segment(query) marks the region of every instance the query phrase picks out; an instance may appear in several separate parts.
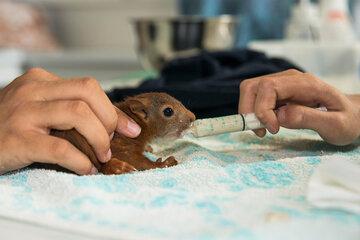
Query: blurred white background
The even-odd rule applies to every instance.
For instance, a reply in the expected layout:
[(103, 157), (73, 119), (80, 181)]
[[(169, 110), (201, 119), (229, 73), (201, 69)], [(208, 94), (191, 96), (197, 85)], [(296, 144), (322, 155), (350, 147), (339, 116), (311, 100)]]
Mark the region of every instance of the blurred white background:
[(56, 35), (65, 48), (81, 49), (108, 50), (116, 50), (128, 56), (135, 56), (134, 49), (134, 39), (131, 27), (131, 19), (136, 17), (165, 16), (171, 16), (175, 15), (176, 9), (176, 0), (82, 0), (23, 0), (27, 2), (37, 3), (40, 6), (46, 9), (51, 24)]
[[(267, 53), (271, 56), (288, 58), (300, 66), (326, 80), (334, 76), (337, 85), (341, 86), (344, 78), (359, 81), (360, 59), (360, 45), (357, 39), (346, 43), (342, 40), (346, 34), (339, 34), (341, 27), (336, 20), (329, 29), (338, 36), (340, 40), (336, 42), (320, 39), (291, 39), (285, 34), (287, 27), (292, 30), (300, 29), (317, 29), (308, 27), (310, 19), (316, 21), (314, 26), (318, 26), (317, 15), (313, 18), (307, 18), (302, 17), (307, 12), (304, 4), (297, 8), (294, 4), (300, 1), (290, 0), (181, 0), (0, 0), (0, 85), (5, 85), (30, 67), (41, 67), (64, 77), (89, 75), (95, 77), (105, 86), (106, 80), (117, 79), (124, 79), (129, 73), (140, 72), (142, 68), (136, 54), (136, 44), (135, 35), (131, 25), (132, 19), (141, 17), (174, 16), (178, 14), (195, 15), (211, 17), (223, 14), (233, 14), (241, 17), (242, 21), (237, 30), (241, 33), (238, 46), (242, 47), (246, 46)], [(360, 23), (360, 0), (331, 0), (335, 2), (351, 3), (345, 5), (345, 16), (349, 15), (350, 29), (359, 35)], [(318, 7), (325, 6), (330, 0), (313, 0), (310, 2)], [(300, 17), (290, 20), (293, 14), (298, 12)], [(335, 8), (335, 16), (339, 16), (339, 11)], [(316, 36), (320, 34), (311, 34)]]
[[(0, 9), (5, 2), (12, 4), (12, 8), (8, 6), (3, 7), (6, 13), (14, 17), (13, 23), (25, 20), (27, 15), (24, 9), (22, 3), (30, 4), (43, 15), (41, 21), (44, 21), (57, 42), (57, 48), (49, 50), (46, 43), (35, 47), (26, 46), (26, 52), (22, 51), (16, 46), (17, 50), (13, 50), (14, 46), (10, 45), (11, 50), (7, 48), (0, 49), (0, 84), (4, 85), (29, 67), (38, 66), (65, 77), (84, 75), (90, 75), (102, 80), (118, 78), (129, 72), (142, 69), (136, 57), (134, 35), (130, 20), (137, 17), (160, 16), (172, 16), (176, 14), (176, 0), (57, 0), (1, 0)], [(26, 33), (18, 37), (24, 39)], [(2, 25), (0, 21), (0, 35)], [(17, 9), (24, 10), (20, 13)]]

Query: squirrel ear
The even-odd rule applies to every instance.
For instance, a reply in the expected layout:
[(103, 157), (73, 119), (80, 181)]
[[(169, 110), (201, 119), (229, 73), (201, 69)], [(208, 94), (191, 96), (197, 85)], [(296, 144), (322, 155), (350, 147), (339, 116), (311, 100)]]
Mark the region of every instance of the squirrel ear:
[(128, 99), (127, 101), (129, 105), (130, 111), (135, 114), (141, 119), (145, 120), (145, 122), (148, 118), (148, 110), (146, 106), (142, 101), (135, 99)]

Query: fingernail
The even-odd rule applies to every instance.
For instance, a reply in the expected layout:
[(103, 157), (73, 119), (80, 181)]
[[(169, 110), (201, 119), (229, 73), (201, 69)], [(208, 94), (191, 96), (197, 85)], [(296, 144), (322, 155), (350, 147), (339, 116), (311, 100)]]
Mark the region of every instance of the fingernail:
[(94, 175), (98, 173), (98, 171), (93, 165), (90, 172), (90, 175)]
[(270, 124), (266, 124), (266, 130), (267, 128), (269, 132), (273, 134), (276, 132), (275, 128), (271, 125)]
[(127, 125), (127, 129), (130, 134), (135, 137), (139, 135), (141, 131), (141, 127), (140, 129), (139, 125), (132, 121), (128, 121)]
[(109, 149), (106, 155), (106, 156), (105, 162), (107, 162), (111, 159), (112, 155), (111, 149)]
[(263, 138), (266, 134), (266, 129), (262, 128), (262, 129), (255, 130), (253, 131), (256, 135), (257, 136), (261, 138)]
[(110, 136), (110, 140), (112, 140), (114, 136), (114, 131)]

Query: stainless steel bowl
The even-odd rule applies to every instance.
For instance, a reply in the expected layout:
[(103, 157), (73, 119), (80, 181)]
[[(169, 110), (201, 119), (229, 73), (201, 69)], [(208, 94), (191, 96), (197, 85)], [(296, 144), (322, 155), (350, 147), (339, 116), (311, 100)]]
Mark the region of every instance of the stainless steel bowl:
[(223, 50), (233, 48), (236, 40), (236, 26), (238, 22), (237, 18), (227, 15), (211, 18), (189, 16), (185, 16), (165, 18), (142, 18), (134, 19), (133, 24), (137, 41), (137, 51), (141, 62), (146, 69), (160, 70), (165, 63), (173, 58), (189, 56), (196, 54), (201, 50)]

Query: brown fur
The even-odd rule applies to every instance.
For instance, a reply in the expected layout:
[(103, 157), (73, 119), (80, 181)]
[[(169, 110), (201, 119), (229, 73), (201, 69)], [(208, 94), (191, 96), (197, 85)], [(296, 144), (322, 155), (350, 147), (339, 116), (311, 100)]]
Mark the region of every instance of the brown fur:
[[(173, 139), (180, 136), (181, 132), (189, 127), (190, 123), (195, 120), (194, 114), (188, 110), (177, 100), (165, 93), (146, 93), (125, 99), (125, 101), (115, 104), (119, 109), (125, 113), (131, 118), (140, 126), (142, 130), (140, 134), (137, 138), (129, 138), (119, 134), (115, 133), (111, 143), (112, 159), (108, 162), (104, 164), (99, 162), (92, 148), (87, 142), (85, 138), (74, 129), (63, 131), (53, 130), (51, 134), (62, 138), (66, 139), (85, 154), (87, 155), (97, 169), (104, 174), (119, 174), (129, 172), (135, 170), (144, 170), (156, 168), (161, 168), (173, 166), (178, 163), (173, 156), (168, 157), (164, 162), (160, 158), (155, 162), (151, 161), (142, 154), (148, 148), (148, 144), (153, 140), (157, 138)], [(171, 107), (175, 114), (171, 117), (164, 116), (163, 111), (166, 107)]]

